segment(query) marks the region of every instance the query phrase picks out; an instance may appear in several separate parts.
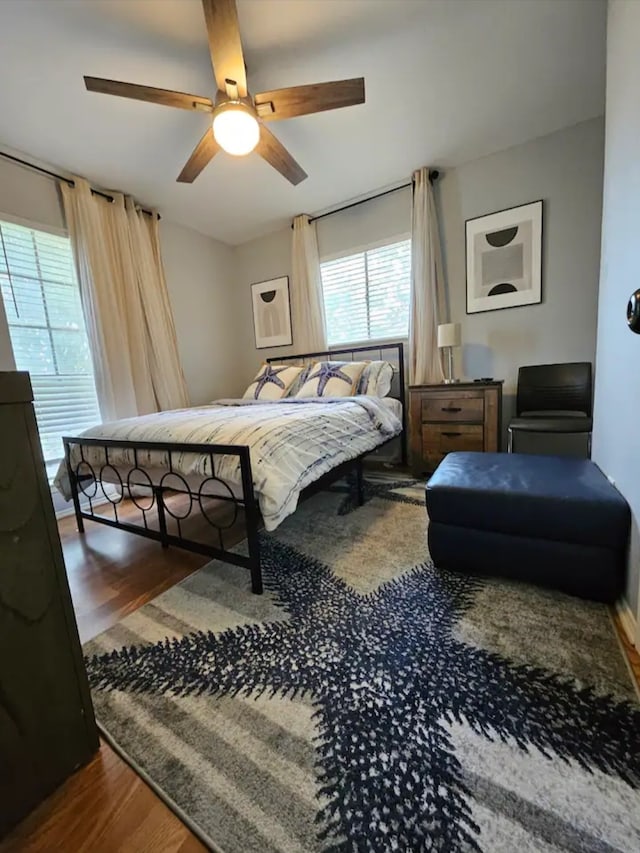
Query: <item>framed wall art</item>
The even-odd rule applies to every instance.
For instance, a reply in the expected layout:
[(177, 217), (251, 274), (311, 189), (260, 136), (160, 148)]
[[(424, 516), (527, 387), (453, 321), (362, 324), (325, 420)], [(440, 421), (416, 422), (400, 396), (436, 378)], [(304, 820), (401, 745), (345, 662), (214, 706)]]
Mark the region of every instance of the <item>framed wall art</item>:
[(289, 292), (289, 280), (287, 276), (251, 284), (255, 341), (256, 349), (268, 348), (293, 344), (292, 337)]
[(536, 201), (531, 203), (475, 218), (466, 221), (466, 270), (467, 310), (468, 314), (539, 303), (542, 301), (542, 251), (543, 201)]

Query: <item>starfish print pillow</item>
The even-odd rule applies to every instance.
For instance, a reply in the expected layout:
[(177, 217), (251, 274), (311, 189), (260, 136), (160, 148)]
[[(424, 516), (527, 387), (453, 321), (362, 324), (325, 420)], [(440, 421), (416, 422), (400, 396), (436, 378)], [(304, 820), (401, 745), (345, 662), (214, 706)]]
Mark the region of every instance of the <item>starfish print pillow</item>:
[(318, 362), (312, 367), (304, 384), (295, 396), (300, 397), (321, 397), (350, 396), (356, 394), (356, 390), (363, 371), (367, 365), (367, 362)]
[(372, 361), (367, 364), (359, 380), (357, 393), (370, 396), (385, 397), (390, 393), (392, 385), (394, 373), (393, 365), (389, 362), (385, 361)]
[(281, 399), (287, 396), (292, 386), (305, 368), (300, 367), (269, 364), (265, 363), (260, 369), (259, 373), (244, 393), (243, 398), (267, 400)]

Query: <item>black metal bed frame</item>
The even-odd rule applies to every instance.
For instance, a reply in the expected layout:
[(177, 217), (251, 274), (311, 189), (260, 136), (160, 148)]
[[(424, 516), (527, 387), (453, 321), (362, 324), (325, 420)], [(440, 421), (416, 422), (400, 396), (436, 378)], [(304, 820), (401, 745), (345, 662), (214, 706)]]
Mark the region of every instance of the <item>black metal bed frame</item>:
[[(64, 436), (63, 441), (71, 493), (79, 532), (84, 534), (84, 520), (90, 520), (156, 540), (165, 548), (172, 545), (250, 569), (252, 593), (261, 594), (262, 588), (259, 535), (260, 513), (254, 490), (249, 447), (240, 445), (132, 441)], [(384, 360), (383, 353), (396, 352), (398, 362), (390, 395), (402, 403), (401, 461), (405, 465), (407, 457), (404, 348), (402, 343), (336, 349), (267, 359), (268, 363), (297, 362), (305, 364), (313, 360), (347, 360), (343, 357), (376, 353)], [(300, 498), (315, 492), (355, 469), (355, 486), (359, 503), (363, 503), (363, 458), (364, 454), (337, 466), (303, 491)], [(174, 454), (186, 453), (208, 456), (208, 471), (195, 492), (183, 475), (174, 471)], [(215, 543), (197, 541), (184, 534), (183, 527), (195, 505), (217, 535)], [(218, 476), (217, 458), (236, 456), (240, 467), (242, 492), (236, 495), (225, 480)], [(151, 453), (160, 453), (166, 459), (166, 470), (158, 482), (154, 483), (140, 458)], [(249, 555), (231, 549), (239, 542), (238, 536), (225, 546), (225, 534), (235, 528), (242, 516)], [(230, 519), (222, 522), (208, 514), (205, 505), (207, 500), (219, 501), (231, 508)], [(125, 497), (129, 497), (140, 514), (139, 524), (121, 517), (117, 508)], [(111, 461), (115, 449), (128, 451), (128, 471), (125, 479)], [(188, 510), (178, 514), (172, 500), (177, 495), (188, 497)], [(93, 455), (90, 462), (86, 457), (88, 448), (99, 448), (103, 459), (98, 468)], [(72, 461), (73, 446), (79, 449), (80, 461)]]

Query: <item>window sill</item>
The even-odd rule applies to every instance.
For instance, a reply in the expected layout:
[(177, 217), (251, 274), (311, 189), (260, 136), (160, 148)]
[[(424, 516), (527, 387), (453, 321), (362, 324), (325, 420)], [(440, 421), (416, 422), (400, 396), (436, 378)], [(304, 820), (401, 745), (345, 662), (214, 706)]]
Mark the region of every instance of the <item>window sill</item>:
[(369, 347), (372, 349), (382, 345), (399, 343), (408, 344), (408, 336), (399, 336), (397, 337), (391, 337), (337, 344), (332, 343), (327, 346), (328, 351), (333, 351), (340, 352), (361, 347)]

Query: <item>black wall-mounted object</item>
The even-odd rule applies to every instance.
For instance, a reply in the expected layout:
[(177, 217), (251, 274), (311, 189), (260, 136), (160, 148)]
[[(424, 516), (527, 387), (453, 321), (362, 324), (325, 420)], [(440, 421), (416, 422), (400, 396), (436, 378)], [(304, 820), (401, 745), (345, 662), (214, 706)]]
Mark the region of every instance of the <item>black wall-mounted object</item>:
[(640, 334), (640, 287), (630, 297), (627, 307), (627, 320), (630, 330), (636, 334)]

